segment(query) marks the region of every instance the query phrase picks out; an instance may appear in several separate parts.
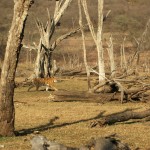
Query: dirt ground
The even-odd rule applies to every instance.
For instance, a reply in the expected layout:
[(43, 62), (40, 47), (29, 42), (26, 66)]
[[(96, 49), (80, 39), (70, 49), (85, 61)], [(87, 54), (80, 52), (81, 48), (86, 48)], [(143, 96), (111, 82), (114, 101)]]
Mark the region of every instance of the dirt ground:
[[(131, 148), (134, 149), (138, 147), (143, 150), (150, 148), (150, 122), (140, 122), (137, 120), (131, 120), (127, 122), (114, 124), (109, 126), (92, 128), (89, 127), (91, 121), (101, 112), (105, 111), (105, 115), (123, 111), (128, 108), (133, 109), (136, 111), (141, 111), (150, 108), (150, 102), (144, 103), (140, 102), (136, 103), (126, 103), (121, 105), (119, 101), (115, 101), (106, 103), (92, 102), (93, 101), (86, 102), (81, 99), (71, 101), (55, 102), (51, 99), (56, 98), (53, 91), (43, 91), (42, 87), (39, 91), (35, 91), (34, 87), (30, 92), (27, 92), (28, 87), (15, 88), (15, 95), (14, 99), (15, 103), (16, 118), (15, 123), (15, 130), (21, 135), (14, 137), (0, 138), (0, 149), (11, 150), (27, 150), (31, 149), (30, 140), (34, 135), (36, 131), (41, 132), (38, 134), (46, 136), (50, 140), (54, 140), (65, 145), (74, 147), (78, 147), (85, 144), (93, 137), (95, 138), (105, 136), (116, 133), (119, 137), (122, 142), (128, 143)], [(56, 83), (55, 87), (59, 88), (57, 92), (65, 90), (68, 91), (86, 91), (87, 84), (85, 80), (80, 80), (77, 78), (67, 80), (65, 81)], [(51, 122), (53, 119), (53, 125)]]

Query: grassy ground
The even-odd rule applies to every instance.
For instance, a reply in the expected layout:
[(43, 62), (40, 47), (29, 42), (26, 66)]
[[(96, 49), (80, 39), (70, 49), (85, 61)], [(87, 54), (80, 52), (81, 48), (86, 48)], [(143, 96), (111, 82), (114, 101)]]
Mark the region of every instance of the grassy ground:
[[(105, 115), (107, 114), (111, 114), (115, 112), (119, 112), (129, 108), (133, 109), (137, 109), (136, 111), (144, 110), (150, 107), (150, 103), (127, 103), (122, 105), (118, 102), (111, 102), (104, 104), (93, 102), (74, 101), (72, 102), (51, 102), (49, 95), (53, 95), (53, 92), (40, 91), (36, 92), (33, 87), (32, 91), (27, 93), (27, 87), (23, 87), (15, 89), (15, 98), (14, 96), (16, 115), (16, 119), (15, 126), (16, 130), (23, 134), (29, 133), (21, 136), (4, 138), (0, 138), (0, 145), (4, 145), (4, 148), (0, 148), (0, 149), (11, 150), (26, 150), (31, 149), (30, 140), (33, 136), (33, 131), (40, 131), (40, 134), (46, 136), (50, 140), (55, 140), (68, 146), (73, 146), (77, 147), (86, 143), (92, 137), (96, 138), (97, 137), (106, 136), (115, 133), (119, 136), (122, 141), (128, 143), (131, 148), (134, 149), (138, 147), (144, 150), (150, 147), (150, 122), (139, 122), (131, 120), (131, 121), (123, 123), (118, 123), (114, 125), (102, 127), (103, 128), (90, 128), (89, 125), (90, 123), (100, 112), (105, 111)], [(58, 89), (58, 93), (60, 90), (75, 91), (86, 91), (86, 82), (75, 78), (62, 82), (55, 84)], [(51, 125), (51, 120), (55, 117), (55, 121)]]
[[(117, 124), (100, 128), (90, 128), (89, 125), (92, 120), (101, 112), (106, 111), (104, 115), (122, 111), (128, 108), (134, 109), (139, 108), (135, 111), (141, 111), (150, 107), (150, 103), (128, 103), (121, 105), (119, 101), (104, 104), (98, 103), (94, 100), (89, 102), (86, 102), (81, 99), (77, 101), (67, 102), (52, 102), (50, 98), (50, 94), (55, 94), (52, 92), (40, 91), (36, 92), (32, 88), (31, 92), (27, 92), (27, 87), (24, 87), (15, 89), (15, 98), (14, 96), (16, 114), (15, 127), (16, 131), (23, 135), (14, 137), (0, 138), (0, 149), (11, 150), (27, 150), (31, 149), (30, 140), (33, 136), (33, 131), (40, 131), (40, 134), (44, 135), (50, 140), (55, 140), (68, 146), (75, 146), (77, 147), (86, 143), (91, 137), (95, 137), (107, 136), (116, 132), (122, 141), (128, 143), (131, 148), (134, 149), (138, 147), (144, 150), (150, 147), (150, 122), (139, 122), (131, 120), (131, 121), (123, 123), (117, 123)], [(118, 0), (111, 2), (107, 0), (105, 3), (104, 14), (111, 8), (112, 13), (104, 25), (104, 32), (110, 32), (105, 38), (109, 37), (111, 32), (113, 33), (114, 43), (117, 41), (117, 47), (115, 44), (114, 46), (116, 60), (120, 54), (120, 45), (125, 35), (121, 33), (126, 33), (130, 36), (140, 37), (140, 36), (144, 29), (149, 16), (149, 0), (136, 0), (135, 5), (129, 5), (126, 1), (122, 2)], [(53, 12), (54, 4), (53, 6), (54, 1), (47, 1), (37, 0), (31, 9), (28, 20), (25, 32), (25, 43), (36, 41), (38, 43), (39, 40), (38, 35), (39, 35), (33, 20), (37, 17), (45, 23), (47, 18), (45, 8), (50, 7), (50, 11)], [(56, 60), (62, 64), (62, 56), (59, 54), (63, 52), (66, 58), (68, 64), (69, 61), (68, 54), (74, 56), (74, 51), (79, 58), (82, 57), (82, 42), (79, 42), (78, 36), (61, 43), (56, 52)], [(6, 40), (6, 36), (4, 37), (8, 31), (12, 19), (13, 3), (12, 1), (1, 0), (0, 7), (1, 16), (0, 19), (0, 38)], [(67, 10), (61, 21), (61, 27), (57, 28), (56, 37), (71, 30), (73, 27), (72, 21), (75, 21), (75, 27), (78, 27), (78, 10), (76, 1), (74, 1), (74, 5)], [(57, 83), (58, 92), (63, 90), (72, 91), (87, 91), (87, 82), (75, 78), (63, 82)], [(93, 55), (93, 50), (96, 50), (91, 39), (87, 38), (87, 47), (89, 54), (89, 61), (97, 60), (97, 53)], [(91, 16), (96, 16), (95, 13), (97, 4), (92, 1), (88, 3), (92, 3), (90, 9)], [(149, 53), (146, 54), (141, 65), (148, 64), (149, 60), (148, 59)], [(21, 70), (25, 70), (21, 76), (28, 75), (28, 67), (25, 67)], [(26, 60), (26, 51), (20, 55), (21, 60)], [(94, 26), (97, 26), (97, 19), (93, 17)], [(126, 49), (133, 52), (134, 54), (135, 50), (129, 48)], [(53, 124), (50, 123), (53, 118), (56, 118)], [(33, 52), (32, 61), (35, 59)], [(16, 79), (21, 80), (21, 77)], [(29, 40), (33, 38), (33, 41)], [(1, 48), (2, 51), (5, 48)], [(126, 50), (126, 54), (129, 55)], [(20, 75), (19, 70), (18, 73)]]

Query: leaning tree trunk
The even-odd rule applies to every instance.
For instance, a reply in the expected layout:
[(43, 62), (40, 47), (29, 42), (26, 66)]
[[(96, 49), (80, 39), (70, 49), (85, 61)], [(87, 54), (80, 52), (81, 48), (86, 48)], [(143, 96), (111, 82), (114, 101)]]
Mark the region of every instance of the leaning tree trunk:
[(14, 14), (12, 23), (8, 38), (6, 50), (5, 57), (2, 70), (1, 81), (1, 88), (0, 107), (0, 135), (3, 136), (12, 136), (14, 133), (14, 125), (15, 115), (13, 98), (14, 94), (14, 85), (15, 85), (14, 81), (15, 77), (15, 73), (17, 65), (21, 47), (21, 43), (24, 35), (24, 29), (26, 21), (29, 8), (34, 1), (32, 0), (14, 0)]
[(81, 7), (81, 2), (82, 1), (78, 0), (79, 14), (79, 23), (81, 30), (82, 37), (83, 47), (83, 53), (84, 63), (86, 70), (87, 77), (88, 87), (89, 92), (91, 89), (90, 74), (89, 65), (88, 67), (87, 58), (87, 52), (85, 42), (85, 36), (83, 26), (82, 12)]

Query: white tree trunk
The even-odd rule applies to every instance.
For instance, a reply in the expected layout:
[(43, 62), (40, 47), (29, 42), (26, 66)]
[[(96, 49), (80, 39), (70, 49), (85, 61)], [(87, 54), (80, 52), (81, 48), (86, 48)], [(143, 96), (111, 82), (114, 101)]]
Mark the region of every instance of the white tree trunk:
[(104, 61), (104, 57), (102, 43), (102, 34), (103, 18), (103, 0), (98, 0), (98, 24), (97, 39), (97, 43), (98, 59), (99, 75), (99, 82), (105, 81), (105, 74)]
[(79, 23), (81, 30), (82, 35), (83, 47), (84, 61), (85, 66), (87, 75), (88, 87), (89, 92), (91, 88), (90, 77), (90, 72), (89, 67), (87, 61), (87, 54), (85, 42), (85, 37), (83, 28), (83, 24), (82, 21), (83, 23), (82, 18), (81, 3), (81, 2), (82, 1), (78, 0), (79, 14)]
[(103, 0), (98, 0), (98, 25), (97, 36), (94, 30), (94, 28), (89, 15), (88, 11), (87, 4), (86, 0), (81, 0), (84, 10), (87, 22), (88, 22), (88, 24), (91, 34), (96, 45), (98, 56), (98, 62), (99, 78), (99, 82), (104, 82), (105, 80), (105, 75), (104, 60), (103, 52), (102, 41), (102, 34), (103, 18)]
[(114, 77), (115, 75), (115, 70), (116, 70), (114, 58), (113, 44), (112, 37), (112, 36), (111, 34), (109, 41), (108, 45), (107, 43), (108, 46), (107, 51), (108, 49), (108, 54), (110, 59), (110, 63), (111, 73), (111, 77)]

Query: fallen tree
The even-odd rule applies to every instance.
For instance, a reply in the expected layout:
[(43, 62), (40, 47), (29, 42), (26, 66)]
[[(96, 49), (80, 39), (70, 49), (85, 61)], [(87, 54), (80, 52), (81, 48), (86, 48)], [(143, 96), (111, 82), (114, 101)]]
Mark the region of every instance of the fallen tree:
[(118, 122), (123, 122), (133, 119), (145, 119), (141, 121), (150, 121), (150, 109), (139, 112), (135, 112), (132, 110), (128, 110), (128, 109), (122, 112), (117, 113), (106, 116), (105, 116), (100, 119), (95, 120), (90, 123), (90, 127), (94, 127), (98, 126), (101, 127), (106, 125), (110, 125), (114, 124)]
[[(149, 95), (145, 93), (149, 90), (150, 90), (150, 85), (145, 85), (132, 89), (134, 88), (132, 88), (127, 89), (123, 84), (118, 81), (114, 79), (115, 80), (110, 80), (102, 84), (99, 84), (95, 86), (92, 90), (92, 92), (103, 93), (114, 93), (114, 95), (118, 93), (120, 93), (120, 98), (119, 98), (121, 102), (121, 103), (131, 101), (137, 101), (137, 100), (141, 101), (145, 101), (147, 96)], [(134, 87), (135, 86), (134, 81), (132, 85), (131, 84), (130, 79), (128, 82), (130, 82), (130, 86), (132, 87), (132, 86)], [(122, 80), (122, 82), (126, 82), (128, 81), (126, 80)]]
[[(149, 82), (150, 76), (137, 76), (134, 71), (131, 70), (130, 72), (126, 73), (118, 73), (119, 75), (118, 77), (116, 72), (116, 77), (111, 78), (111, 73), (109, 72), (107, 72), (108, 76), (107, 74), (108, 77), (105, 77), (105, 82), (101, 83), (99, 83), (97, 78), (96, 78), (95, 74), (99, 74), (97, 71), (92, 68), (90, 70), (91, 77), (92, 76), (90, 80), (92, 81), (90, 82), (94, 82), (94, 86), (93, 84), (92, 87), (89, 92), (91, 93), (95, 93), (99, 95), (103, 94), (112, 93), (113, 96), (109, 99), (105, 98), (104, 99), (110, 100), (110, 101), (115, 99), (116, 101), (116, 98), (122, 102), (120, 103), (129, 102), (140, 101), (144, 102), (144, 101), (148, 100), (149, 93), (148, 93), (150, 89), (150, 84)], [(61, 73), (62, 79), (64, 75), (65, 76), (68, 76), (72, 78), (76, 77), (79, 78), (80, 76), (82, 81), (83, 77), (86, 77), (86, 71), (81, 69), (74, 69), (72, 70), (63, 70)], [(118, 96), (120, 93), (120, 97)], [(107, 98), (107, 95), (106, 96)]]

